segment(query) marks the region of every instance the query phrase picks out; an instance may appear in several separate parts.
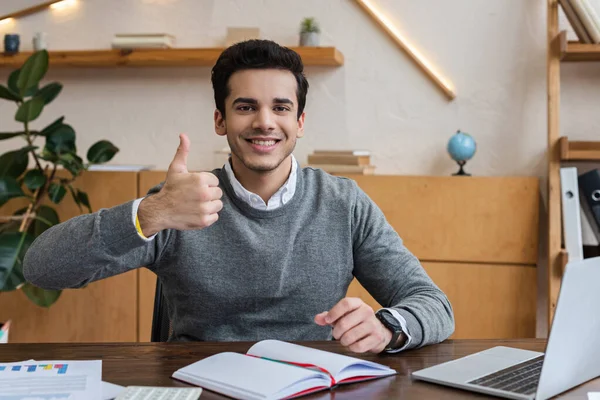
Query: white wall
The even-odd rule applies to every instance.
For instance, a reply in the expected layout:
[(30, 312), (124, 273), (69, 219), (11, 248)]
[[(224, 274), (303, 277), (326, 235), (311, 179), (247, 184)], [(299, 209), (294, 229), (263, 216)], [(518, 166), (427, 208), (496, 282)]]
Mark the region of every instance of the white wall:
[[(228, 26), (259, 26), (263, 36), (287, 45), (297, 45), (297, 28), (302, 17), (315, 16), (322, 26), (322, 45), (334, 45), (343, 52), (346, 62), (342, 68), (306, 67), (310, 86), (307, 104), (306, 137), (300, 140), (295, 154), (303, 163), (314, 148), (365, 148), (372, 151), (378, 173), (449, 175), (457, 169), (444, 150), (448, 139), (459, 128), (476, 137), (479, 150), (466, 169), (477, 175), (546, 175), (546, 0), (453, 0), (374, 0), (456, 88), (457, 98), (450, 102), (352, 0), (80, 0), (75, 9), (51, 10), (20, 19), (10, 25), (0, 25), (0, 34), (15, 32), (22, 35), (22, 50), (31, 50), (31, 37), (36, 30), (48, 32), (51, 49), (108, 49), (112, 35), (119, 32), (167, 32), (176, 35), (178, 47), (222, 46)], [(214, 168), (214, 152), (227, 143), (213, 132), (212, 117), (214, 105), (208, 67), (198, 68), (106, 69), (52, 69), (46, 78), (64, 83), (64, 90), (34, 125), (40, 128), (62, 114), (77, 131), (80, 155), (96, 140), (107, 138), (122, 149), (112, 162), (118, 164), (154, 164), (158, 168), (167, 168), (177, 145), (177, 133), (188, 132), (192, 140), (191, 169)], [(597, 139), (600, 125), (600, 64), (563, 65), (562, 133), (576, 139)], [(14, 106), (6, 102), (0, 103), (0, 132), (20, 128), (12, 119)], [(18, 141), (0, 142), (2, 150), (22, 145)], [(1, 0), (10, 8), (21, 0)], [(9, 71), (1, 69), (0, 80), (5, 81)]]

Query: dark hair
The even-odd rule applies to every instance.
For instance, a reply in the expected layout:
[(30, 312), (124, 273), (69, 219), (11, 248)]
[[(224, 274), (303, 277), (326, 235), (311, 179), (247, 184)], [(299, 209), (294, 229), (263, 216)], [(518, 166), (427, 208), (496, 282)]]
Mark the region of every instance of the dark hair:
[(211, 72), (211, 79), (213, 87), (216, 107), (225, 118), (225, 100), (230, 93), (228, 83), (232, 74), (240, 70), (253, 69), (281, 69), (290, 71), (296, 79), (297, 85), (298, 119), (304, 110), (309, 85), (303, 73), (303, 64), (300, 56), (294, 51), (269, 40), (262, 40), (254, 39), (237, 43), (225, 49), (219, 57)]

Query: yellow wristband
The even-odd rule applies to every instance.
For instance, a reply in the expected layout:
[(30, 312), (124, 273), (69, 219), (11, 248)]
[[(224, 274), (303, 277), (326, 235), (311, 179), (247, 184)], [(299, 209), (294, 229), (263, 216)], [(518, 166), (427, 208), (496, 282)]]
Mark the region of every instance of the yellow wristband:
[(138, 234), (145, 239), (147, 239), (143, 233), (140, 224), (139, 219), (137, 214), (136, 212), (136, 216), (135, 223)]

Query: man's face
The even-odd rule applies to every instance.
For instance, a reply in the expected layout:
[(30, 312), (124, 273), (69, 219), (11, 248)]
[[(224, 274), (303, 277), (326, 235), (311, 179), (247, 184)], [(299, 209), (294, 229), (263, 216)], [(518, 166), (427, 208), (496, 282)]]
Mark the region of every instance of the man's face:
[(235, 167), (240, 165), (235, 158), (241, 162), (241, 167), (256, 172), (267, 172), (276, 170), (293, 151), (296, 144), (296, 139), (303, 136), (304, 113), (297, 119), (298, 104), (296, 92), (297, 86), (295, 78), (290, 71), (271, 69), (263, 69), (238, 71), (229, 78), (230, 95), (225, 99), (225, 120), (217, 109), (215, 113), (215, 125), (217, 134), (227, 137)]

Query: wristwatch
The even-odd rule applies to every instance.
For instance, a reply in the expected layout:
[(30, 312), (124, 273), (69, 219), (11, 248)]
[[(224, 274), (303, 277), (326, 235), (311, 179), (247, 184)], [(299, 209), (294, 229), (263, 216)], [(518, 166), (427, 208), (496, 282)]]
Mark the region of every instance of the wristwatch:
[(392, 332), (392, 337), (390, 341), (384, 349), (384, 351), (393, 350), (400, 335), (404, 333), (400, 324), (394, 316), (387, 310), (380, 310), (375, 314), (378, 319), (386, 328)]

